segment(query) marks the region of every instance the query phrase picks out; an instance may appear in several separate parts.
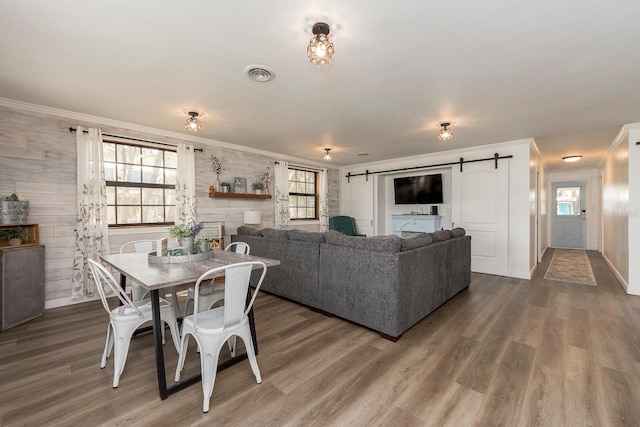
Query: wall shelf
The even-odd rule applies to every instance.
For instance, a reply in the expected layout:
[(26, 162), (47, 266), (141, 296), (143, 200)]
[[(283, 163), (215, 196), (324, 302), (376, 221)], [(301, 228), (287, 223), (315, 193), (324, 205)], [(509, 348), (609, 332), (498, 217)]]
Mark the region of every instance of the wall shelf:
[(247, 199), (270, 199), (273, 197), (269, 194), (260, 194), (238, 193), (234, 193), (230, 192), (226, 193), (212, 191), (214, 192), (209, 192), (209, 198), (224, 198)]

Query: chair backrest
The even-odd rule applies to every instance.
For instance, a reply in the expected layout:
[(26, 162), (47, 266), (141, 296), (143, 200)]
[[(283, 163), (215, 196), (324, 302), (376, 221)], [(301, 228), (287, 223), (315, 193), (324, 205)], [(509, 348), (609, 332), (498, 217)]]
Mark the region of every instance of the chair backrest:
[(248, 255), (250, 254), (250, 247), (247, 243), (243, 242), (231, 242), (225, 249), (225, 251), (235, 250), (236, 253)]
[[(212, 269), (200, 276), (196, 283), (194, 295), (194, 306), (198, 308), (199, 289), (202, 281), (214, 277), (220, 272), (224, 272), (225, 277), (224, 298), (224, 330), (238, 325), (249, 311), (253, 304), (266, 274), (267, 267), (265, 263), (260, 261), (250, 261), (232, 264)], [(262, 272), (250, 302), (246, 304), (252, 268), (255, 266), (262, 269)], [(197, 317), (198, 315), (197, 310), (194, 314), (194, 327), (197, 331)]]
[(105, 291), (105, 287), (110, 288), (112, 292), (116, 295), (123, 305), (127, 305), (134, 309), (140, 317), (142, 314), (135, 306), (129, 297), (119, 285), (111, 273), (101, 264), (91, 259), (88, 259), (88, 266), (99, 294), (104, 308), (110, 314), (111, 310), (108, 304), (107, 297)]
[(120, 248), (120, 253), (131, 252), (130, 246), (134, 246), (133, 247), (134, 252), (141, 253), (148, 253), (153, 251), (155, 240), (134, 240), (136, 241), (125, 242)]
[(329, 218), (329, 227), (331, 230), (335, 230), (347, 235), (352, 236), (357, 235), (356, 227), (354, 218), (349, 216), (335, 216)]

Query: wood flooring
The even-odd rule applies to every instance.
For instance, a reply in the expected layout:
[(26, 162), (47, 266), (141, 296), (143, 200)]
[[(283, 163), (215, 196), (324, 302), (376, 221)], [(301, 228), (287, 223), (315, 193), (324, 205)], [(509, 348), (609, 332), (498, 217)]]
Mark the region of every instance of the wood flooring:
[[(162, 401), (158, 398), (152, 337), (148, 334), (134, 337), (119, 388), (112, 389), (113, 361), (104, 370), (99, 368), (108, 317), (98, 302), (48, 310), (43, 317), (0, 333), (0, 425), (5, 426), (191, 426), (640, 426), (640, 297), (628, 296), (598, 253), (588, 252), (597, 282), (595, 287), (543, 279), (553, 251), (549, 249), (531, 281), (473, 273), (471, 286), (409, 330), (395, 343), (383, 339), (375, 332), (334, 317), (329, 317), (292, 302), (262, 292), (255, 305), (259, 346), (258, 361), (264, 382), (257, 384), (246, 361), (218, 374), (208, 415), (202, 413), (202, 391), (199, 383)], [(177, 356), (167, 332), (167, 379), (173, 380)], [(191, 345), (185, 375), (199, 371), (199, 357)]]

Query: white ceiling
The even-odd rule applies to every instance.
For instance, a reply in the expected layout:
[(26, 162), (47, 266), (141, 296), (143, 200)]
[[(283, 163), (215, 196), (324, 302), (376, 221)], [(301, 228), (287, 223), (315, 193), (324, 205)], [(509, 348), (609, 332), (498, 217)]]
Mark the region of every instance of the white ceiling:
[[(111, 1), (107, 2), (25, 0), (0, 3), (0, 97), (183, 133), (187, 110), (204, 112), (202, 137), (318, 161), (325, 146), (334, 149), (334, 165), (339, 166), (534, 137), (551, 170), (565, 167), (582, 168), (597, 165), (623, 125), (640, 121), (640, 30), (640, 0), (422, 1), (238, 1)], [(313, 22), (329, 22), (336, 52), (333, 64), (324, 70), (309, 64), (305, 54)], [(242, 70), (249, 64), (266, 65), (275, 71), (276, 79), (266, 84), (249, 80)], [(435, 138), (441, 121), (453, 121), (454, 139), (446, 143)], [(583, 161), (570, 165), (560, 162), (562, 155), (583, 154)]]

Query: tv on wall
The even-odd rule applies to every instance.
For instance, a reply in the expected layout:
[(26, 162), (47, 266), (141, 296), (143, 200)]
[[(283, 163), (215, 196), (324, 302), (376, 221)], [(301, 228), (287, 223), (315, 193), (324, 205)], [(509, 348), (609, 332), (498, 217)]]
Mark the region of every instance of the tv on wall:
[(394, 186), (395, 204), (436, 204), (443, 203), (442, 174), (432, 174), (428, 175), (394, 178)]

